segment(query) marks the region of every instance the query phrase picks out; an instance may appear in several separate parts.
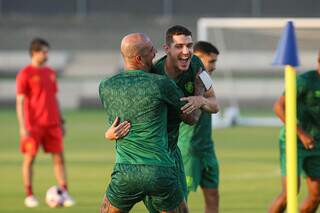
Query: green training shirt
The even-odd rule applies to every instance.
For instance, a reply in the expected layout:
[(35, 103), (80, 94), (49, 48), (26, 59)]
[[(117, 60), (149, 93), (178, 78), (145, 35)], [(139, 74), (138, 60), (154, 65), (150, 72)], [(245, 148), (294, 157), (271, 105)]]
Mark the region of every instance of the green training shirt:
[[(183, 72), (175, 81), (179, 88), (183, 90), (184, 96), (190, 96), (194, 95), (194, 88), (195, 82), (194, 82), (196, 75), (200, 69), (204, 69), (204, 67), (201, 61), (197, 56), (193, 56), (188, 70)], [(181, 120), (177, 115), (174, 110), (170, 107), (168, 109), (168, 134), (169, 146), (171, 150), (175, 150), (177, 146), (179, 133), (179, 126), (181, 122)], [(169, 78), (166, 74), (165, 69), (165, 61), (167, 56), (163, 56), (165, 57), (160, 58), (154, 65), (151, 71), (153, 73), (154, 73), (167, 76)]]
[[(318, 144), (320, 141), (320, 76), (315, 69), (301, 74), (297, 76), (297, 119), (299, 124), (301, 128), (309, 134), (313, 136), (317, 142), (316, 149), (320, 149), (320, 144)], [(281, 138), (284, 139), (285, 137), (285, 133), (284, 128), (281, 132)], [(298, 145), (301, 148), (303, 148), (303, 144), (299, 142)]]
[(213, 143), (211, 135), (212, 129), (212, 123), (211, 125), (212, 120), (211, 113), (210, 113), (204, 111), (203, 110), (198, 122), (195, 125), (191, 126), (181, 123), (180, 126), (178, 144), (180, 149), (182, 153), (189, 153), (199, 155), (205, 152), (212, 152), (213, 148)]
[(121, 121), (129, 120), (131, 124), (131, 128), (127, 136), (116, 141), (116, 163), (137, 164), (142, 164), (168, 166), (174, 166), (173, 161), (169, 154), (168, 149), (167, 120), (167, 106), (170, 106), (173, 111), (178, 114), (182, 105), (180, 99), (183, 95), (182, 91), (177, 87), (175, 83), (171, 80), (162, 76), (152, 74), (139, 70), (134, 70), (121, 73), (109, 79), (105, 79), (100, 82), (99, 89), (100, 98), (107, 114), (106, 121), (110, 126), (113, 122), (117, 115)]

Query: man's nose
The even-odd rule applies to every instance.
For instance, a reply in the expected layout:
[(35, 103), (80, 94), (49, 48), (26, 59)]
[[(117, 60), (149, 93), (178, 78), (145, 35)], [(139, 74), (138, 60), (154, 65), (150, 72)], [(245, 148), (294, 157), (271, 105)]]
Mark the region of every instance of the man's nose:
[(184, 54), (189, 54), (190, 51), (188, 47), (186, 46), (184, 46), (182, 52)]

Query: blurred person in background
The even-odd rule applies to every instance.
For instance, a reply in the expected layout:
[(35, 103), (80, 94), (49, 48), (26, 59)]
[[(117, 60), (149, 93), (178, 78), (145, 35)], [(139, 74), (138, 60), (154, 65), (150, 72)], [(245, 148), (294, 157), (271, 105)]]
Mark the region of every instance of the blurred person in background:
[(46, 153), (51, 153), (53, 161), (55, 177), (62, 191), (62, 195), (64, 199), (64, 206), (72, 206), (75, 202), (68, 192), (67, 178), (63, 150), (64, 121), (61, 114), (57, 98), (58, 89), (55, 71), (46, 65), (48, 58), (50, 44), (42, 38), (36, 38), (31, 42), (29, 51), (31, 58), (31, 63), (18, 72), (16, 79), (16, 109), (19, 126), (20, 144), (20, 149), (24, 156), (22, 167), (22, 173), (24, 186), (26, 195), (25, 204), (28, 207), (35, 207), (39, 205), (38, 199), (34, 196), (32, 180), (33, 178), (33, 166), (40, 145)]
[[(306, 174), (307, 196), (300, 206), (300, 213), (315, 213), (320, 203), (320, 122), (320, 51), (318, 54), (318, 66), (316, 70), (308, 71), (297, 76), (297, 149), (298, 153), (297, 158), (298, 185), (300, 189), (300, 178), (302, 171)], [(285, 127), (283, 126), (280, 131), (279, 138), (280, 158), (280, 162), (282, 181), (282, 191), (275, 199), (272, 203), (269, 209), (269, 213), (280, 213), (285, 212), (287, 201), (287, 193), (286, 158)], [(274, 109), (275, 113), (284, 124), (285, 122), (285, 95), (281, 95), (274, 105)]]

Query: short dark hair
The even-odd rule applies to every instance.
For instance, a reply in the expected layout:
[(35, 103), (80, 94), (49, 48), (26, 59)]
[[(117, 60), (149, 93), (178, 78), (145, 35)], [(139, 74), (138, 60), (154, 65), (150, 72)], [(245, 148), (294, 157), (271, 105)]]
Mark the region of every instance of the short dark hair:
[(50, 46), (49, 42), (44, 39), (40, 38), (35, 38), (31, 41), (30, 45), (29, 52), (31, 56), (32, 52), (36, 52), (41, 51), (43, 47), (47, 47), (50, 48)]
[(198, 41), (194, 46), (194, 52), (199, 52), (207, 54), (213, 53), (219, 55), (220, 52), (219, 51), (214, 45), (208, 42), (204, 41)]
[(181, 35), (192, 36), (192, 34), (190, 30), (183, 26), (179, 25), (177, 25), (170, 27), (166, 32), (166, 44), (169, 45), (173, 42), (173, 36), (176, 35)]

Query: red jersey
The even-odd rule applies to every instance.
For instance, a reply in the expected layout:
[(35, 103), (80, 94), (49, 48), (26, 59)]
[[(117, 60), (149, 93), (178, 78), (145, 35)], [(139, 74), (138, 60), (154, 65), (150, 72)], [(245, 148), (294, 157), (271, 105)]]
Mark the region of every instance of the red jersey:
[(42, 67), (38, 68), (31, 65), (29, 65), (24, 68), (17, 74), (16, 81), (16, 91), (17, 95), (22, 93), (25, 97), (24, 102), (25, 125), (28, 130), (35, 126), (51, 126), (60, 124), (60, 114), (57, 101), (56, 95), (57, 91), (57, 87), (56, 76), (55, 71), (47, 67)]

